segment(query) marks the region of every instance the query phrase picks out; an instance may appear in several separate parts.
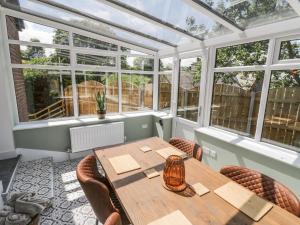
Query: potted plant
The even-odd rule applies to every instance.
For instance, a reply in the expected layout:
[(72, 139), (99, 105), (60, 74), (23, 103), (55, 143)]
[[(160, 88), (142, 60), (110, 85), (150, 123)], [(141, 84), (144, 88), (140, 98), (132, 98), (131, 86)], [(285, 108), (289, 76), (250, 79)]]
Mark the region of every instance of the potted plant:
[(106, 95), (105, 91), (101, 92), (103, 93), (97, 92), (96, 96), (97, 110), (98, 117), (99, 119), (103, 119), (105, 118), (106, 110)]

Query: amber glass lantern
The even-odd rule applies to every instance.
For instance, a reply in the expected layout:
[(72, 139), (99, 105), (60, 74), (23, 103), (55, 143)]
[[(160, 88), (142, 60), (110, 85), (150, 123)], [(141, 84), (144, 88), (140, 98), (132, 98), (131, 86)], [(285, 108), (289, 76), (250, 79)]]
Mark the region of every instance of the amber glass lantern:
[(179, 156), (175, 155), (172, 155), (167, 158), (166, 163), (164, 168), (163, 177), (165, 183), (165, 187), (170, 190), (173, 191), (177, 192), (182, 191), (187, 187), (187, 185), (185, 181), (185, 168), (183, 158)]

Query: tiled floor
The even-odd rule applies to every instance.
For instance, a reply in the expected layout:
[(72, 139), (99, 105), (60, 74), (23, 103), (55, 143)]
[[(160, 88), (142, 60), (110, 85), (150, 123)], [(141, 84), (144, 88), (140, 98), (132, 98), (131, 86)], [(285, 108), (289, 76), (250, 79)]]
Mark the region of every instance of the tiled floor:
[(44, 212), (41, 221), (41, 225), (94, 225), (96, 221), (95, 216), (89, 204), (86, 199), (78, 181), (77, 181), (75, 169), (79, 161), (77, 158), (77, 160), (67, 161), (60, 163), (54, 164), (54, 192), (53, 207), (49, 209)]
[(53, 206), (45, 211), (43, 212), (40, 225), (95, 225), (96, 221), (95, 216), (84, 194), (76, 177), (76, 167), (80, 159), (66, 161), (59, 163), (53, 163), (52, 158), (45, 158), (47, 159), (36, 160), (28, 162), (21, 162), (19, 166), (13, 183), (11, 189), (13, 191), (36, 192), (39, 196), (52, 197)]

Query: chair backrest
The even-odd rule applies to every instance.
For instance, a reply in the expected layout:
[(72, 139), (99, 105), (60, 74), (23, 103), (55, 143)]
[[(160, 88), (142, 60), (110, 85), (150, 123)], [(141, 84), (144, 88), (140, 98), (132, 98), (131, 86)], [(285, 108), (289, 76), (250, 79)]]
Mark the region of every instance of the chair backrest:
[(202, 160), (202, 157), (203, 153), (202, 149), (198, 144), (182, 138), (175, 137), (171, 139), (170, 139), (169, 143), (175, 147), (188, 154), (188, 156), (193, 157), (200, 161)]
[(300, 204), (299, 200), (292, 191), (291, 191), (286, 187), (273, 179), (257, 171), (242, 167), (236, 166), (226, 166), (221, 169), (220, 172), (222, 174), (234, 181), (247, 188), (261, 197), (271, 202), (292, 213), (297, 216), (300, 216)]
[[(101, 180), (101, 176), (98, 170), (95, 156), (89, 155), (82, 159), (79, 163), (76, 170), (77, 178), (86, 196), (92, 207), (95, 214), (100, 222), (104, 224), (109, 217), (114, 213), (119, 211), (113, 205), (109, 195), (109, 190), (105, 184)], [(119, 219), (118, 225), (122, 224)]]

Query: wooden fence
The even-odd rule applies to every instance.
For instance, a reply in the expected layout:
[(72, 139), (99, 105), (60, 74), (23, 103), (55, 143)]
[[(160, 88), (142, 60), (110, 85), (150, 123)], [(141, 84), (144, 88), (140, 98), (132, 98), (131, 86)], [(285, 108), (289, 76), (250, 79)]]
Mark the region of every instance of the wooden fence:
[[(257, 119), (259, 108), (261, 92), (252, 92), (249, 90), (244, 90), (238, 87), (222, 84), (216, 84), (214, 88), (213, 101), (211, 119), (211, 124), (239, 131), (243, 133), (250, 133), (253, 137), (255, 134)], [(262, 137), (267, 139), (286, 144), (300, 147), (300, 123), (299, 119), (300, 109), (300, 88), (296, 88), (278, 88), (269, 90), (268, 100), (265, 117)]]

